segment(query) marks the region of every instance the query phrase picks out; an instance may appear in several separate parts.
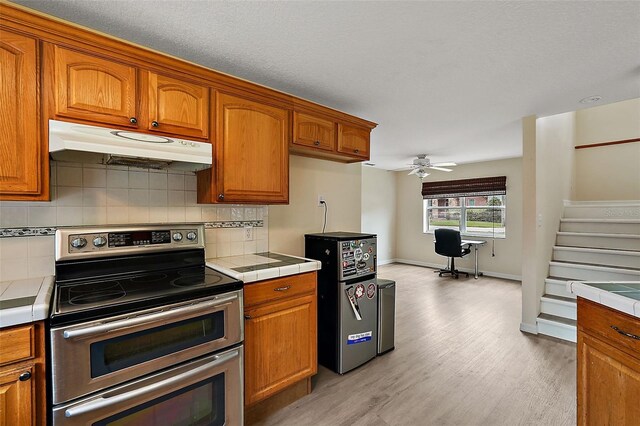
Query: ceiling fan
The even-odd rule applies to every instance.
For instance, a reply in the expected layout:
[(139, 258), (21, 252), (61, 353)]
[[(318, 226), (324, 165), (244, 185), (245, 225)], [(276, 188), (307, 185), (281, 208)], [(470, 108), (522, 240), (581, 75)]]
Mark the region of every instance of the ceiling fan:
[(412, 169), (409, 175), (416, 175), (421, 179), (429, 175), (429, 173), (427, 173), (427, 169), (439, 170), (440, 171), (450, 172), (453, 170), (444, 167), (450, 167), (458, 165), (453, 162), (449, 162), (443, 163), (431, 164), (430, 158), (427, 158), (427, 154), (418, 154), (416, 160), (415, 158), (410, 166)]

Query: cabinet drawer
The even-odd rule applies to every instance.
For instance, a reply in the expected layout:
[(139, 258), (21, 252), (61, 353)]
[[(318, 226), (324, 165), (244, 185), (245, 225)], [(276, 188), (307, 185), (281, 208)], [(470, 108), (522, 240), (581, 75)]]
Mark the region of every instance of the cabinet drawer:
[(7, 364), (35, 357), (34, 344), (34, 324), (26, 325), (0, 330), (0, 339), (2, 343), (0, 346), (0, 365)]
[(638, 357), (640, 357), (640, 340), (636, 337), (640, 337), (640, 319), (624, 314), (612, 309), (582, 298), (578, 298), (578, 327), (587, 332), (604, 338), (616, 347), (621, 349), (625, 348), (629, 349)]
[(304, 273), (306, 274), (293, 275), (279, 278), (245, 285), (244, 290), (244, 297), (245, 307), (248, 307), (303, 294), (314, 293), (316, 286), (316, 272)]

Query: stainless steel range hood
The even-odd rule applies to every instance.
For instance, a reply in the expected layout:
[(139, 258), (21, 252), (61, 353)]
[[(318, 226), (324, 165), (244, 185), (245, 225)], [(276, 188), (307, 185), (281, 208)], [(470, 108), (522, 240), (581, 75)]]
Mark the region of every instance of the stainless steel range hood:
[(202, 170), (211, 167), (212, 161), (212, 145), (207, 143), (107, 128), (81, 124), (49, 120), (49, 152), (53, 159), (62, 161), (83, 162), (105, 164), (117, 164), (135, 167), (160, 169), (169, 168), (192, 171)]

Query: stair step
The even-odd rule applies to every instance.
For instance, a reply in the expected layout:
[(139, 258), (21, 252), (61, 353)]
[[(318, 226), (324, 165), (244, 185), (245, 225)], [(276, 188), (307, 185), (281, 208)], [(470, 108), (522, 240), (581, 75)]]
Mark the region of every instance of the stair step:
[(554, 246), (553, 251), (553, 261), (559, 261), (598, 265), (636, 269), (640, 267), (640, 251), (617, 250), (559, 246)]
[(614, 234), (623, 234), (640, 235), (640, 219), (608, 219), (586, 218), (562, 218), (560, 221), (560, 231), (565, 232), (597, 233)]
[(541, 297), (541, 313), (549, 314), (568, 319), (575, 320), (577, 319), (577, 304), (575, 299), (567, 297), (546, 294)]
[(576, 296), (567, 290), (567, 281), (560, 278), (554, 278), (550, 277), (545, 279), (545, 294), (565, 297), (567, 298), (576, 299)]
[(592, 218), (615, 219), (636, 219), (640, 218), (640, 201), (630, 200), (632, 201), (617, 201), (595, 202), (572, 202), (564, 207), (563, 218)]
[(551, 314), (541, 313), (537, 319), (538, 333), (541, 334), (550, 336), (572, 342), (577, 342), (577, 329), (575, 320), (559, 317)]
[(574, 280), (603, 281), (635, 281), (640, 280), (640, 270), (634, 269), (594, 265), (577, 263), (556, 261), (549, 262), (549, 275), (555, 277), (564, 278)]
[(558, 232), (556, 239), (556, 246), (560, 246), (611, 249), (615, 250), (640, 251), (640, 235), (624, 234), (581, 233), (575, 232)]

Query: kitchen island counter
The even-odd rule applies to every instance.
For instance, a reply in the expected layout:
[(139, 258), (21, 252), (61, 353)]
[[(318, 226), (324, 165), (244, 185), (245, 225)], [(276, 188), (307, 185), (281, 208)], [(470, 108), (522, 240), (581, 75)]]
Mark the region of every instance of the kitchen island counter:
[(637, 401), (640, 390), (640, 281), (608, 282), (596, 281), (578, 282), (567, 283), (569, 291), (578, 296), (577, 303), (577, 425), (598, 424), (640, 424), (640, 406)]
[(40, 277), (0, 282), (0, 328), (3, 328), (42, 320), (48, 317), (50, 304), (55, 280), (53, 276)]
[(618, 282), (610, 281), (569, 281), (567, 284), (567, 290), (577, 296), (597, 303), (635, 317), (640, 318), (640, 281), (622, 281)]
[(265, 252), (261, 253), (214, 258), (210, 258), (206, 260), (206, 266), (237, 279), (242, 280), (245, 284), (285, 276), (315, 271), (321, 269), (321, 263), (315, 260), (273, 252)]

